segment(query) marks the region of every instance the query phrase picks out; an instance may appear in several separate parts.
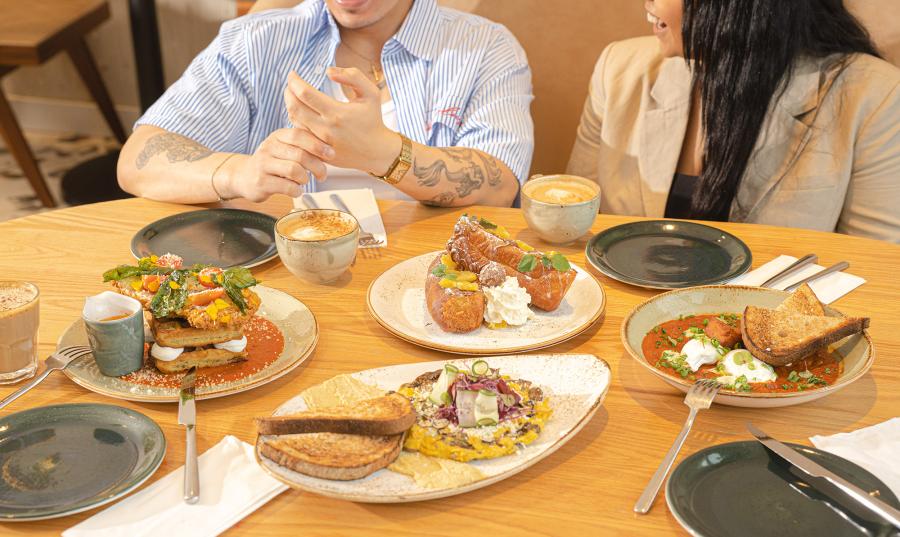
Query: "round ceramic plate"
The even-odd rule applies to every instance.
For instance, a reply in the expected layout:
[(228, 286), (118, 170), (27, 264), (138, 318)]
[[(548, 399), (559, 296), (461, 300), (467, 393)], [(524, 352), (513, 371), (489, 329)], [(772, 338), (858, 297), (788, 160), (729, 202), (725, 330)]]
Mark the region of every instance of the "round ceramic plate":
[[(492, 368), (499, 368), (502, 374), (531, 381), (548, 395), (553, 413), (536, 440), (511, 455), (467, 463), (480, 470), (484, 478), (464, 486), (424, 488), (405, 475), (386, 469), (380, 470), (364, 478), (352, 481), (333, 481), (300, 474), (278, 464), (260, 454), (260, 444), (269, 437), (259, 436), (256, 445), (256, 457), (262, 467), (277, 479), (293, 487), (327, 496), (356, 502), (395, 503), (427, 500), (457, 495), (490, 485), (525, 470), (556, 451), (582, 429), (600, 407), (609, 388), (611, 373), (607, 363), (593, 355), (579, 354), (550, 354), (492, 357), (484, 358)], [(439, 369), (446, 362), (424, 362), (366, 370), (350, 375), (358, 380), (385, 390), (396, 390), (400, 385), (411, 381), (421, 374)], [(296, 413), (307, 408), (302, 396), (297, 396), (278, 407), (273, 415)], [(470, 367), (473, 360), (448, 360), (462, 369)]]
[(138, 487), (154, 473), (162, 462), (166, 449), (166, 440), (159, 426), (143, 414), (118, 406), (95, 404), (69, 404), (40, 407), (16, 413), (0, 418), (0, 469), (0, 521), (29, 521), (60, 517), (84, 511), (116, 500)]
[(131, 252), (137, 258), (158, 254), (173, 253), (183, 258), (186, 266), (201, 263), (226, 268), (234, 266), (254, 267), (272, 259), (277, 256), (274, 234), (275, 219), (269, 215), (240, 209), (208, 209), (187, 212), (169, 216), (149, 224), (136, 233), (131, 242)]
[(453, 353), (471, 355), (507, 354), (543, 348), (571, 339), (585, 330), (601, 318), (605, 309), (605, 295), (598, 281), (583, 269), (573, 266), (577, 272), (576, 278), (559, 307), (553, 313), (534, 309), (535, 317), (522, 326), (493, 330), (483, 325), (474, 331), (462, 334), (446, 332), (435, 323), (427, 311), (424, 285), (428, 267), (439, 252), (434, 252), (409, 259), (385, 271), (370, 285), (367, 295), (368, 309), (378, 323), (401, 339), (425, 347)]
[(716, 228), (691, 222), (672, 220), (634, 222), (612, 227), (592, 237), (586, 247), (586, 257), (591, 265), (604, 274), (619, 281), (636, 286), (654, 289), (673, 289), (720, 283), (730, 280), (748, 271), (751, 266), (752, 255), (746, 244), (735, 236)]
[[(762, 445), (755, 441), (744, 441), (713, 446), (700, 451), (683, 460), (673, 472), (666, 486), (666, 500), (670, 510), (685, 529), (695, 537), (748, 537), (782, 535), (817, 537), (891, 535), (890, 526), (875, 520), (868, 520), (845, 509), (813, 489), (792, 473), (786, 463), (773, 459)], [(869, 472), (844, 459), (812, 447), (790, 444), (796, 450), (839, 476), (871, 493), (877, 491), (878, 497), (896, 508), (900, 503), (888, 487)]]
[[(257, 286), (252, 289), (260, 296), (262, 302), (257, 315), (274, 323), (284, 336), (284, 349), (276, 360), (258, 372), (236, 380), (224, 381), (195, 388), (197, 399), (205, 399), (229, 395), (245, 391), (270, 382), (286, 374), (298, 366), (310, 356), (318, 340), (318, 327), (315, 317), (305, 304), (284, 292), (263, 286)], [(101, 374), (92, 355), (89, 354), (72, 362), (64, 371), (74, 382), (94, 392), (121, 399), (149, 402), (178, 402), (180, 388), (151, 386), (126, 381), (119, 377), (111, 377)], [(88, 345), (83, 323), (80, 319), (71, 324), (58, 341), (58, 348), (73, 345)]]
[[(672, 376), (656, 368), (645, 359), (641, 347), (644, 336), (652, 329), (662, 323), (686, 315), (729, 313), (742, 314), (747, 305), (769, 308), (775, 308), (789, 296), (789, 292), (758, 287), (719, 285), (672, 291), (660, 294), (635, 307), (624, 320), (621, 329), (621, 339), (626, 350), (639, 364), (659, 378), (684, 392), (692, 386), (692, 381)], [(758, 408), (790, 406), (821, 398), (845, 387), (862, 377), (874, 363), (875, 351), (868, 333), (864, 332), (847, 337), (836, 344), (836, 350), (843, 358), (843, 371), (833, 385), (807, 391), (784, 393), (747, 393), (721, 390), (714, 399), (715, 403), (733, 406)], [(843, 315), (829, 306), (825, 306), (826, 314), (833, 316)]]

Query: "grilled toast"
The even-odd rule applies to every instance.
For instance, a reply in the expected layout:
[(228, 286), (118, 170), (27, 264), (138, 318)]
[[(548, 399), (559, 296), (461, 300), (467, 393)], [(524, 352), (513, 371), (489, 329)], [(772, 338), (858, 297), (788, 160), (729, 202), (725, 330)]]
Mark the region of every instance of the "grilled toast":
[(243, 338), (243, 332), (241, 327), (221, 327), (213, 329), (206, 329), (194, 328), (181, 319), (169, 319), (159, 320), (152, 317), (149, 323), (155, 340), (158, 344), (167, 347), (199, 347)]
[(389, 465), (399, 456), (403, 435), (381, 436), (371, 436), (325, 433), (311, 433), (278, 437), (264, 440), (260, 447), (261, 454), (278, 464), (300, 473), (319, 478), (345, 481), (363, 478)]
[(223, 349), (211, 348), (185, 350), (177, 359), (170, 361), (163, 361), (158, 359), (154, 359), (154, 364), (158, 370), (164, 373), (176, 373), (186, 371), (193, 367), (202, 368), (219, 366), (233, 364), (247, 360), (247, 352), (234, 352)]
[(330, 407), (291, 415), (256, 418), (258, 433), (262, 435), (280, 435), (325, 432), (361, 435), (394, 435), (402, 433), (411, 427), (416, 422), (416, 412), (407, 398), (397, 392), (383, 396), (363, 401), (352, 406)]
[(741, 321), (742, 339), (745, 347), (757, 358), (774, 366), (781, 366), (789, 364), (806, 357), (814, 352), (853, 334), (863, 331), (869, 324), (869, 318), (816, 316), (789, 311), (748, 306), (744, 311)]
[(783, 302), (775, 310), (793, 312), (810, 316), (827, 316), (824, 307), (808, 284), (804, 284), (797, 289)]

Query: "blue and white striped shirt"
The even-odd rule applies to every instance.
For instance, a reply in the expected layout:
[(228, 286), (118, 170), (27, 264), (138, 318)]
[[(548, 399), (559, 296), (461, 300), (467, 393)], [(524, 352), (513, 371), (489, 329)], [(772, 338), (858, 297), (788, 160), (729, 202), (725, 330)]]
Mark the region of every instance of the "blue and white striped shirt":
[[(533, 151), (533, 125), (529, 110), (532, 99), (531, 76), (524, 51), (507, 28), (480, 17), (437, 6), (436, 0), (416, 0), (400, 29), (385, 45), (382, 52), (382, 66), (397, 112), (399, 131), (418, 143), (436, 147), (460, 146), (481, 150), (505, 163), (521, 182), (527, 178)], [(195, 58), (183, 75), (134, 125), (149, 124), (187, 137), (216, 151), (250, 154), (275, 130), (291, 126), (283, 99), (288, 73), (292, 70), (320, 91), (326, 86), (325, 68), (334, 64), (335, 51), (340, 42), (339, 28), (322, 0), (308, 0), (292, 9), (266, 11), (225, 22), (213, 42)]]

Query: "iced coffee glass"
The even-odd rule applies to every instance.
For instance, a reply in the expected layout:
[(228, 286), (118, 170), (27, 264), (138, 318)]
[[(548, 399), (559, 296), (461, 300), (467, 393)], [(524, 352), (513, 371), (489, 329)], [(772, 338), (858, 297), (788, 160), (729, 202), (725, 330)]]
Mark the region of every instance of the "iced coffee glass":
[(35, 285), (21, 281), (0, 281), (0, 384), (11, 384), (34, 376), (37, 368), (37, 338), (39, 322), (39, 290)]

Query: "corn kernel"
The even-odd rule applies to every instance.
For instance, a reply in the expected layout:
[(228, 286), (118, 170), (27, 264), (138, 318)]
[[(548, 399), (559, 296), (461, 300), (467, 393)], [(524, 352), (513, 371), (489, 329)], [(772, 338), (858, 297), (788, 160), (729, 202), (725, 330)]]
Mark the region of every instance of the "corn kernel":
[(214, 303), (208, 306), (205, 310), (207, 314), (212, 320), (216, 320), (218, 315), (218, 309), (215, 305)]
[(214, 302), (218, 309), (225, 309), (229, 307), (229, 304), (222, 299), (221, 298), (217, 298)]
[(141, 290), (142, 286), (142, 282), (139, 280), (135, 280), (130, 283), (130, 286), (136, 291), (137, 291)]
[(516, 240), (516, 243), (520, 249), (530, 252), (530, 251), (534, 251), (534, 248), (526, 243), (520, 240)]
[(168, 283), (171, 289), (180, 289), (181, 286), (176, 282), (174, 281), (169, 281)]

